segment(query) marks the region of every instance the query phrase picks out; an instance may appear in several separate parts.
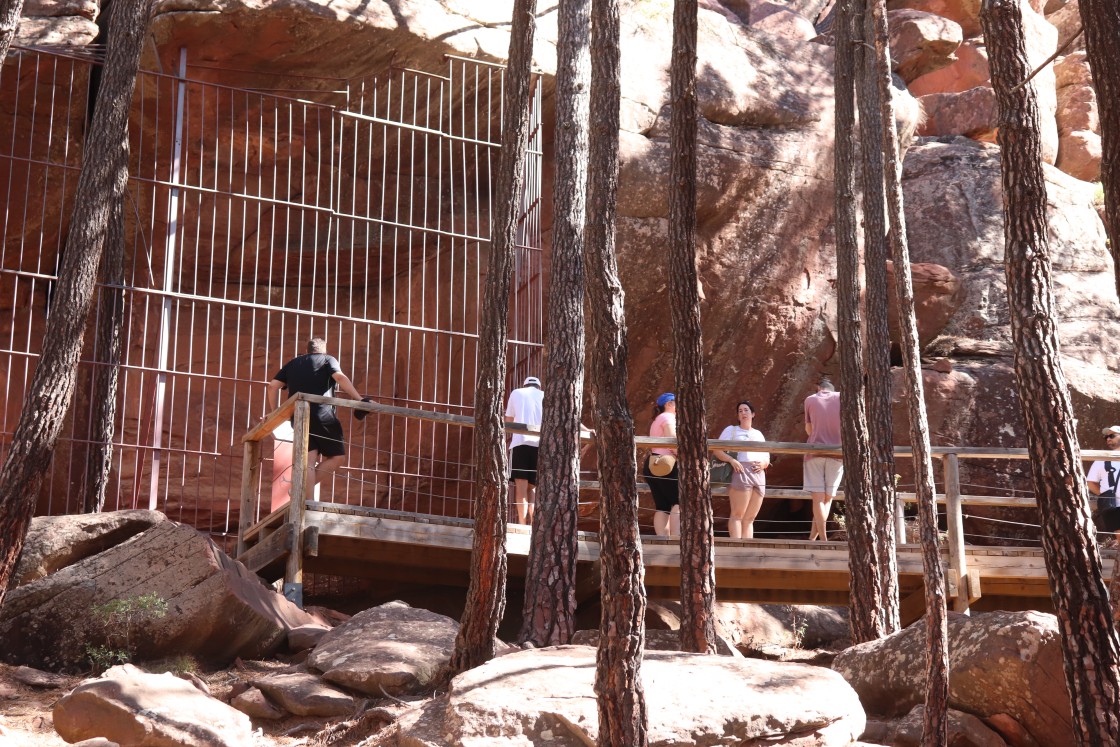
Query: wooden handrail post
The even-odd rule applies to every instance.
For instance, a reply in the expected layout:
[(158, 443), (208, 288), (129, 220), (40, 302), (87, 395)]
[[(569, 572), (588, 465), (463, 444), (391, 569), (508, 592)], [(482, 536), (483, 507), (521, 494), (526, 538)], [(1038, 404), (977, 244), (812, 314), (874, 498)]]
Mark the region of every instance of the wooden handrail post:
[(906, 544), (905, 502), (896, 489), (895, 498), (895, 511), (896, 541), (897, 544)]
[(295, 405), (291, 494), (288, 517), (288, 522), (293, 528), (293, 543), (289, 550), (284, 579), (284, 596), (290, 601), (303, 607), (303, 575), (302, 534), (305, 508), (308, 447), (310, 416), (310, 403), (301, 399)]
[(257, 518), (259, 500), (258, 481), (260, 466), (260, 441), (246, 441), (243, 447), (243, 463), (236, 557), (240, 557), (246, 549), (245, 533)]
[(949, 548), (949, 569), (951, 576), (956, 583), (957, 595), (953, 604), (954, 610), (968, 614), (969, 608), (968, 570), (965, 549), (962, 504), (960, 486), (958, 456), (952, 452), (944, 456), (943, 462)]

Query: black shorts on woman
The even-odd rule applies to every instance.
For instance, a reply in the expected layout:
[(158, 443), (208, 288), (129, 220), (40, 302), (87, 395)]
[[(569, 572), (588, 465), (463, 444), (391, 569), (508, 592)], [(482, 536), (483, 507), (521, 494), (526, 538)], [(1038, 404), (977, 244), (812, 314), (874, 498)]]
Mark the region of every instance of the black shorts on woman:
[(649, 468), (649, 457), (646, 458), (642, 472), (643, 477), (650, 489), (656, 510), (667, 513), (671, 512), (673, 507), (679, 505), (678, 474), (678, 467), (675, 463), (669, 474), (659, 477), (652, 474)]

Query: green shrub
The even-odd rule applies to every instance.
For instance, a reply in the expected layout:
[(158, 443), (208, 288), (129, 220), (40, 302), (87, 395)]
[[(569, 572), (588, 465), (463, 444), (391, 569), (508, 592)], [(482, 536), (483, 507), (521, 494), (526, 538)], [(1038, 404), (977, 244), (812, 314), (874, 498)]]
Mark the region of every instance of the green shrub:
[(104, 624), (106, 631), (104, 643), (86, 644), (86, 656), (94, 672), (100, 673), (115, 665), (132, 661), (135, 655), (133, 640), (135, 629), (139, 624), (164, 617), (168, 610), (168, 602), (157, 593), (151, 592), (146, 594), (109, 601), (91, 608), (92, 615)]

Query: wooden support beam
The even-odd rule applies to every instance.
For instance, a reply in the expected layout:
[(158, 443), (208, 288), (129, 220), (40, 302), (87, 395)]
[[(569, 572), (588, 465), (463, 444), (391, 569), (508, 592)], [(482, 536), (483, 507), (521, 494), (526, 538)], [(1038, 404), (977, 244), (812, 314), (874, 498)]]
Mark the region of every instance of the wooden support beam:
[(291, 555), (295, 545), (294, 538), (296, 534), (291, 524), (285, 524), (267, 538), (238, 555), (237, 560), (243, 564), (249, 570), (255, 573), (260, 573), (265, 569), (284, 558)]
[[(946, 454), (943, 460), (944, 479), (949, 549), (949, 566), (946, 574), (951, 582), (959, 587), (961, 578), (968, 575), (968, 564), (965, 548), (962, 505), (960, 492), (959, 465), (956, 454)], [(968, 593), (949, 595), (954, 598), (953, 610), (967, 614), (969, 607)]]
[[(293, 465), (291, 495), (288, 523), (292, 525), (297, 536), (302, 536), (304, 524), (305, 501), (308, 497), (306, 493), (310, 415), (310, 405), (304, 401), (297, 401), (295, 409), (293, 447)], [(288, 557), (284, 578), (284, 596), (302, 608), (303, 604), (303, 558), (302, 547), (297, 545)]]
[(236, 553), (239, 557), (246, 550), (246, 532), (254, 521), (258, 508), (259, 501), (258, 482), (260, 470), (260, 441), (245, 441), (243, 448), (243, 459), (241, 489), (238, 524), (238, 537)]
[(302, 548), (303, 554), (307, 557), (318, 557), (319, 553), (319, 528), (314, 526), (304, 527), (303, 534)]

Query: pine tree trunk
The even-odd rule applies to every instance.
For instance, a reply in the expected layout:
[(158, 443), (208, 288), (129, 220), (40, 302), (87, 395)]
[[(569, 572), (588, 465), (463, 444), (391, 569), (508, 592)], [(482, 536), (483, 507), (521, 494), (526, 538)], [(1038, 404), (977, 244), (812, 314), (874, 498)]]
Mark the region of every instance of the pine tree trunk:
[(475, 405), (475, 489), (474, 530), (469, 586), (463, 615), (447, 673), (452, 675), (477, 666), (493, 658), (495, 636), (505, 609), (507, 570), (506, 535), (508, 504), (504, 418), (505, 378), (509, 297), (517, 215), (524, 181), (524, 161), (528, 133), (533, 41), (535, 29), (536, 0), (515, 0), (503, 104), (502, 144), (495, 190), (487, 282), (478, 335), (478, 376)]
[[(859, 45), (859, 77), (858, 96), (863, 169), (864, 247), (866, 326), (866, 366), (867, 398), (866, 402), (871, 470), (871, 498), (875, 519), (874, 548), (881, 595), (877, 603), (881, 633), (885, 635), (898, 631), (900, 626), (898, 574), (896, 551), (894, 460), (892, 418), (887, 266), (888, 254), (884, 190), (884, 168), (881, 144), (883, 127), (882, 104), (877, 80), (875, 49), (869, 42)], [(860, 37), (865, 43), (874, 36), (874, 19), (865, 4), (874, 0), (860, 0), (858, 17), (864, 18)]]
[(875, 523), (874, 508), (869, 499), (872, 492), (864, 386), (863, 356), (861, 335), (859, 257), (855, 195), (854, 159), (856, 134), (854, 104), (857, 45), (855, 41), (855, 0), (838, 0), (835, 25), (835, 199), (837, 270), (838, 347), (841, 371), (840, 381), (846, 528), (848, 533), (850, 588), (850, 626), (854, 643), (873, 640), (883, 636), (877, 606), (881, 593), (874, 542)]
[(713, 609), (715, 597), (714, 545), (703, 377), (703, 356), (696, 254), (696, 143), (697, 121), (696, 79), (697, 0), (675, 0), (671, 84), (669, 236), (669, 280), (677, 402), (678, 466), (681, 521), (681, 649), (705, 654), (715, 650), (715, 622)]
[(947, 716), (949, 692), (949, 663), (944, 569), (941, 562), (933, 467), (920, 361), (920, 346), (917, 328), (901, 181), (902, 168), (894, 108), (889, 59), (889, 39), (885, 0), (868, 0), (873, 22), (871, 35), (875, 53), (875, 78), (880, 92), (882, 132), (881, 150), (885, 159), (885, 182), (890, 225), (889, 238), (894, 265), (898, 314), (901, 331), (907, 405), (918, 502), (920, 537), (922, 548), (926, 606), (927, 662), (927, 684), (922, 743), (923, 747), (939, 747), (947, 743)]
[(110, 474), (117, 407), (117, 392), (120, 367), (124, 305), (124, 245), (125, 235), (123, 205), (124, 199), (113, 203), (101, 264), (101, 275), (104, 288), (104, 301), (97, 317), (97, 338), (94, 346), (97, 359), (94, 369), (91, 395), (92, 417), (89, 439), (91, 443), (87, 465), (83, 511), (89, 513), (102, 511)]
[(575, 630), (579, 461), (585, 343), (583, 313), (584, 291), (583, 242), (588, 151), (588, 106), (590, 67), (590, 0), (559, 0), (556, 93), (556, 167), (554, 185), (554, 214), (548, 319), (548, 375), (544, 381), (544, 401), (537, 500), (526, 579), (523, 625), (519, 640), (540, 646), (568, 644)]
[(1120, 64), (1120, 4), (1115, 0), (1078, 0), (1085, 38), (1086, 53), (1090, 64), (1097, 98), (1102, 146), (1101, 180), (1104, 190), (1107, 234), (1113, 259), (1117, 290), (1120, 294)]
[(0, 67), (4, 64), (10, 47), (18, 31), (22, 9), (24, 4), (23, 0), (0, 0)]
[(646, 603), (643, 562), (638, 520), (637, 472), (634, 449), (634, 427), (627, 398), (628, 352), (623, 290), (616, 261), (615, 238), (620, 97), (619, 13), (617, 0), (593, 0), (591, 116), (586, 242), (584, 247), (591, 340), (589, 379), (600, 474), (601, 620), (595, 682), (599, 719), (598, 744), (602, 747), (645, 747), (647, 743), (647, 708), (641, 679)]
[(150, 6), (149, 0), (115, 0), (110, 9), (110, 33), (102, 82), (85, 147), (85, 156), (76, 189), (70, 228), (63, 251), (52, 307), (47, 319), (41, 354), (0, 477), (0, 603), (20, 552), (44, 475), (72, 400), (89, 308), (110, 218), (110, 206), (123, 200), (128, 178), (128, 121)]
[(980, 18), (989, 50), (992, 82), (997, 98), (1004, 204), (1007, 285), (1019, 396), (1026, 425), (1031, 474), (1040, 516), (1043, 549), (1062, 640), (1066, 678), (1071, 700), (1074, 735), (1079, 745), (1113, 745), (1120, 730), (1120, 651), (1095, 542), (1071, 401), (1060, 363), (1058, 337), (1054, 319), (1050, 253), (1047, 231), (1046, 190), (1042, 167), (1038, 109), (1033, 84), (1011, 90), (1030, 73), (1025, 50), (1021, 10), (1017, 0), (983, 0)]

